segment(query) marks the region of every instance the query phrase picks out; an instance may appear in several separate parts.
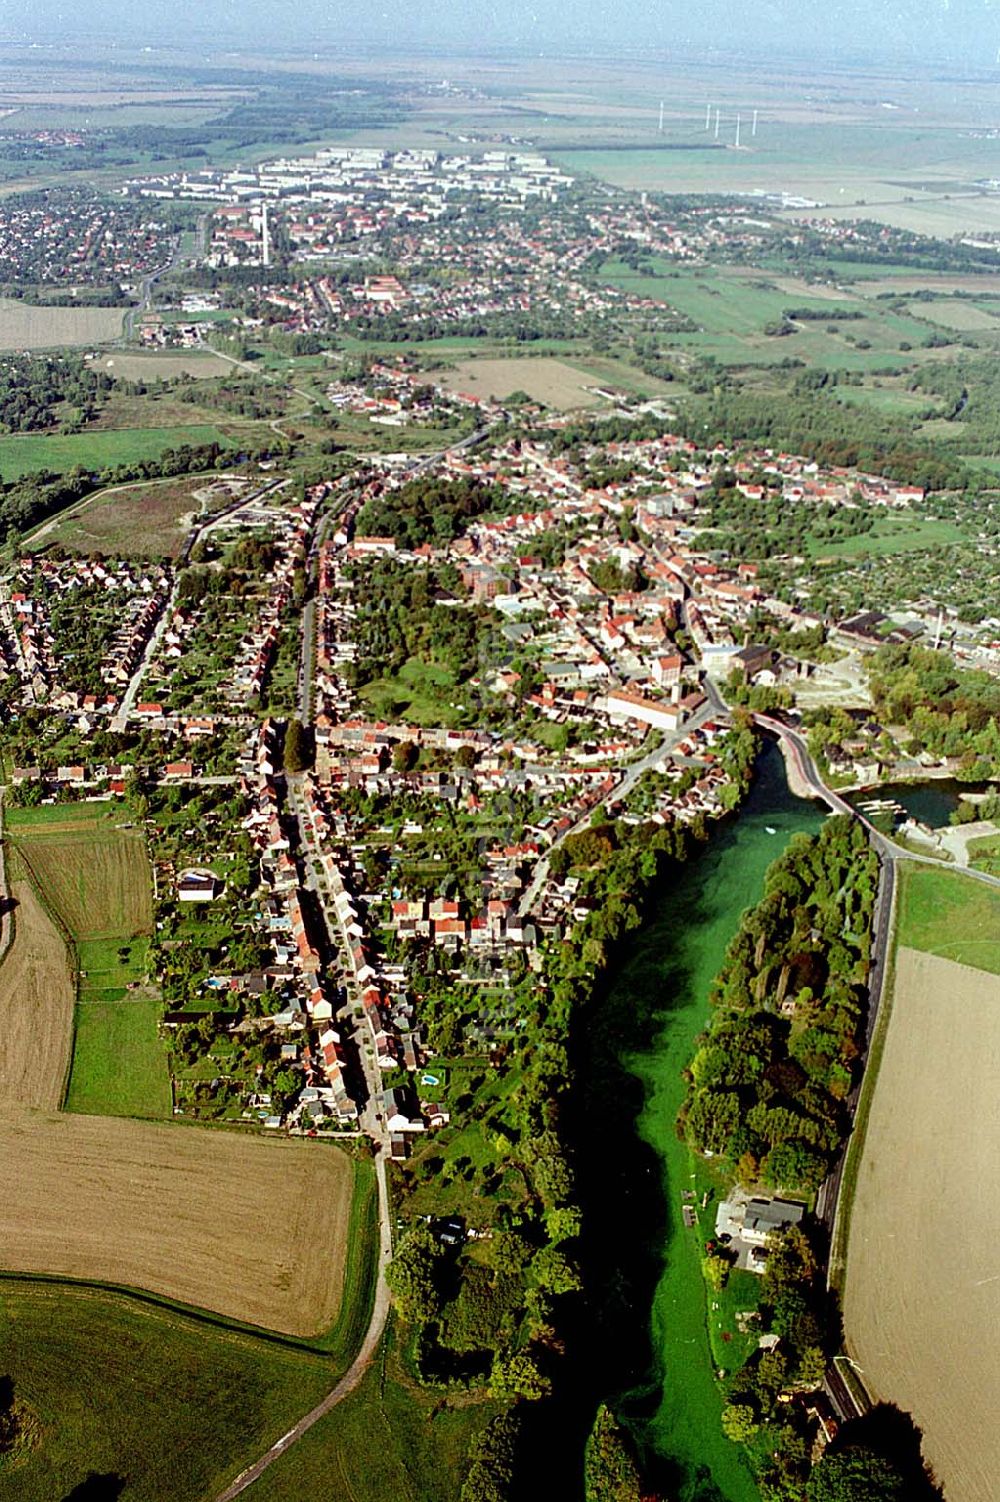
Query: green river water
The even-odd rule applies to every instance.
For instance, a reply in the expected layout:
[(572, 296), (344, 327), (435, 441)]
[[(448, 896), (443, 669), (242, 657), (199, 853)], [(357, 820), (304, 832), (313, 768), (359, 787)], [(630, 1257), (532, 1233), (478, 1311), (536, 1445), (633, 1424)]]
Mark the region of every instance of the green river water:
[(789, 795), (779, 752), (769, 744), (761, 755), (754, 787), (739, 816), (715, 833), (704, 853), (683, 867), (656, 897), (650, 916), (604, 998), (593, 1025), (593, 1056), (604, 1065), (603, 1091), (613, 1090), (626, 1104), (627, 1129), (607, 1134), (597, 1156), (604, 1175), (604, 1252), (603, 1357), (607, 1374), (615, 1380), (616, 1405), (631, 1426), (657, 1480), (677, 1502), (755, 1502), (759, 1493), (738, 1449), (720, 1433), (722, 1396), (715, 1378), (705, 1325), (705, 1303), (697, 1238), (681, 1221), (682, 1191), (691, 1185), (691, 1158), (674, 1127), (684, 1092), (683, 1072), (708, 1015), (710, 988), (743, 912), (762, 896), (764, 873), (796, 831), (815, 832), (824, 818), (818, 807)]

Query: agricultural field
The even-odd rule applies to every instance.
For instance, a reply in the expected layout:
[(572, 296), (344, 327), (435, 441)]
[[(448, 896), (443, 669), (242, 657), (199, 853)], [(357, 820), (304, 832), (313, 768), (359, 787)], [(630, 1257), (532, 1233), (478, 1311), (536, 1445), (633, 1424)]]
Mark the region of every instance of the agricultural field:
[(57, 1109), (62, 1101), (72, 1051), (75, 986), (67, 944), (15, 859), (7, 861), (13, 906), (13, 942), (0, 967), (0, 1097), (8, 1104), (51, 1110)]
[(30, 545), (32, 551), (57, 544), (67, 551), (86, 555), (96, 553), (112, 557), (176, 558), (181, 552), (189, 526), (202, 508), (194, 493), (206, 481), (186, 477), (155, 482), (138, 482), (101, 491), (53, 521), (42, 525)]
[[(55, 953), (52, 934), (59, 940), (64, 967), (70, 959), (76, 970), (76, 1010), (66, 1107), (74, 1111), (143, 1116), (168, 1116), (171, 1108), (166, 1052), (158, 1034), (159, 996), (146, 982), (148, 943), (153, 921), (150, 867), (142, 835), (119, 826), (120, 810), (108, 811), (107, 806), (82, 804), (9, 811), (8, 828), (14, 859), (31, 879), (36, 923), (30, 931), (32, 945)], [(63, 1085), (58, 1094), (36, 1104), (58, 1105)]]
[(30, 350), (95, 345), (121, 337), (124, 313), (121, 308), (93, 308), (35, 307), (14, 299), (0, 298), (0, 350)]
[(213, 443), (227, 446), (227, 440), (214, 425), (195, 423), (187, 426), (111, 429), (95, 429), (77, 434), (9, 435), (0, 437), (0, 480), (8, 481), (44, 470), (65, 474), (78, 466), (89, 472), (159, 457), (165, 450), (185, 445), (196, 447)]
[[(793, 206), (786, 211), (789, 219), (805, 219), (818, 210), (828, 217), (873, 219), (945, 238), (966, 229), (994, 229), (1000, 219), (1000, 199), (974, 188), (975, 180), (992, 175), (990, 143), (950, 128), (887, 120), (876, 105), (834, 106), (782, 99), (783, 84), (778, 84), (780, 104), (775, 109), (771, 90), (755, 136), (752, 130), (750, 102), (745, 97), (723, 106), (719, 139), (705, 128), (704, 94), (699, 108), (672, 109), (664, 134), (658, 135), (651, 107), (643, 119), (618, 127), (619, 110), (605, 114), (603, 131), (587, 133), (582, 120), (559, 141), (551, 126), (540, 133), (550, 137), (553, 156), (573, 173), (583, 173), (622, 188), (670, 193), (706, 193), (785, 194), (810, 201), (814, 208)], [(743, 110), (740, 149), (735, 149), (737, 109)], [(716, 98), (719, 82), (715, 77), (705, 88)]]
[(1000, 891), (956, 873), (907, 867), (901, 872), (899, 944), (985, 971), (1000, 975)]
[(92, 367), (120, 380), (149, 382), (187, 376), (197, 379), (217, 379), (231, 374), (234, 368), (233, 363), (212, 352), (176, 351), (137, 353), (117, 351), (92, 361)]
[[(851, 1216), (844, 1301), (847, 1345), (874, 1393), (910, 1411), (923, 1432), (925, 1455), (951, 1502), (993, 1502), (1000, 1465), (1000, 1428), (996, 1425), (1000, 1379), (989, 1334), (1000, 1324), (1000, 1285), (996, 1273), (996, 1248), (1000, 1233), (1000, 1201), (989, 1189), (1000, 1149), (1000, 1100), (995, 1085), (1000, 1063), (1000, 981), (995, 974), (933, 954), (901, 946), (896, 956), (892, 1009), (860, 1163)], [(915, 931), (936, 949), (970, 949), (977, 941), (963, 936), (946, 946), (939, 934), (961, 918), (948, 893), (974, 887), (969, 878), (916, 872), (931, 879), (904, 890), (902, 935)], [(931, 891), (942, 894), (946, 910), (932, 922)], [(1000, 901), (994, 894), (993, 956), (998, 949), (996, 914)]]
[[(338, 1373), (328, 1359), (119, 1295), (41, 1282), (5, 1278), (0, 1284), (4, 1321), (4, 1373), (11, 1376), (16, 1397), (37, 1418), (42, 1440), (21, 1465), (1, 1472), (4, 1502), (53, 1502), (73, 1496), (100, 1502), (117, 1496), (123, 1484), (125, 1502), (161, 1502), (170, 1497), (209, 1502), (242, 1466), (250, 1463), (330, 1388)], [(93, 1401), (97, 1373), (100, 1381), (100, 1402)]]
[(1000, 332), (999, 307), (991, 312), (988, 306), (982, 306), (966, 300), (937, 299), (933, 301), (913, 304), (911, 310), (915, 316), (922, 317), (942, 327), (962, 332)]
[[(696, 331), (670, 334), (670, 346), (731, 364), (767, 364), (794, 357), (813, 367), (871, 372), (899, 366), (903, 345), (912, 347), (904, 364), (920, 357), (911, 353), (932, 330), (927, 323), (858, 297), (819, 295), (807, 285), (800, 289), (786, 277), (773, 277), (766, 271), (751, 277), (744, 271), (715, 268), (681, 269), (661, 258), (651, 258), (648, 269), (636, 271), (621, 261), (607, 260), (599, 273), (602, 281), (635, 296), (660, 301), (691, 321)], [(765, 330), (783, 325), (787, 311), (799, 308), (816, 313), (817, 317), (785, 324), (787, 331), (779, 335)], [(859, 313), (861, 317), (836, 320), (837, 311)]]
[(316, 1337), (332, 1325), (340, 1310), (354, 1174), (350, 1160), (334, 1146), (109, 1117), (24, 1113), (0, 1116), (0, 1152), (7, 1167), (3, 1221), (0, 1227), (0, 1267), (10, 1271), (93, 1281), (137, 1288), (246, 1323), (300, 1337)]
[(78, 804), (9, 811), (8, 827), (17, 848), (56, 917), (76, 940), (106, 938), (152, 932), (152, 904), (149, 863), (142, 834), (122, 826), (122, 809), (99, 804)]
[[(1000, 195), (974, 191), (959, 193), (921, 194), (912, 201), (890, 195), (845, 204), (831, 202), (822, 211), (824, 217), (843, 220), (858, 219), (860, 206), (865, 217), (901, 229), (936, 238), (946, 239), (961, 233), (1000, 233)], [(797, 222), (810, 216), (796, 211), (784, 216)]]
[(595, 380), (561, 360), (546, 357), (516, 358), (488, 358), (463, 360), (455, 368), (430, 372), (429, 379), (457, 392), (466, 392), (484, 398), (495, 397), (502, 400), (522, 390), (534, 400), (561, 411), (596, 405), (601, 400), (589, 388), (596, 384)]

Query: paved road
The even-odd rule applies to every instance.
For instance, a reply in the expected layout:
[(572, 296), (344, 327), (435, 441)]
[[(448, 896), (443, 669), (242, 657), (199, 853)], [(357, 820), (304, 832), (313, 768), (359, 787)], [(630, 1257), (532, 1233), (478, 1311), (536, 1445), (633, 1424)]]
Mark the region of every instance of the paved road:
[[(836, 812), (849, 814), (863, 824), (881, 860), (880, 886), (873, 918), (873, 938), (869, 979), (869, 1001), (863, 1059), (866, 1070), (885, 989), (887, 966), (894, 926), (897, 867), (902, 860), (939, 868), (941, 863), (904, 849), (877, 829), (864, 814), (824, 783), (802, 737), (783, 723), (763, 715), (754, 715), (757, 724), (778, 736), (788, 749), (803, 785)], [(835, 1167), (818, 1192), (816, 1212), (830, 1232), (830, 1253), (827, 1272), (828, 1282), (840, 1268), (833, 1260), (837, 1250), (837, 1226), (842, 1210), (843, 1173), (850, 1144), (849, 1140)], [(865, 1411), (836, 1364), (850, 1359), (843, 1355), (835, 1357), (824, 1377), (824, 1389), (841, 1421), (853, 1419)], [(857, 1110), (865, 1072), (848, 1100), (852, 1124)], [(1000, 885), (1000, 880), (970, 869), (963, 874), (995, 887)]]
[[(665, 737), (653, 750), (627, 767), (623, 776), (609, 797), (609, 801), (623, 800), (628, 797), (646, 771), (656, 766), (666, 757), (670, 755), (673, 748), (712, 717), (726, 710), (714, 687), (704, 706), (675, 732)], [(529, 916), (548, 876), (551, 855), (566, 839), (589, 825), (592, 811), (588, 810), (555, 841), (546, 854), (537, 862), (531, 882), (516, 904), (517, 915), (523, 919)]]
[[(825, 784), (817, 769), (803, 737), (782, 722), (762, 714), (754, 714), (754, 720), (762, 728), (776, 735), (790, 750), (794, 764), (803, 784), (812, 795), (824, 802), (835, 812), (846, 814), (856, 819), (866, 828), (873, 846), (883, 859), (894, 863), (908, 861), (939, 870), (957, 869), (931, 856), (906, 849), (880, 831), (862, 811)], [(1000, 888), (1000, 878), (969, 868), (962, 868), (963, 875), (995, 888)]]
[(352, 491), (339, 498), (321, 517), (313, 532), (306, 560), (306, 578), (311, 591), (302, 611), (300, 629), (300, 656), (296, 694), (299, 719), (306, 725), (313, 720), (315, 690), (316, 621), (315, 617), (316, 597), (315, 591), (318, 587), (318, 557), (320, 548), (326, 540), (330, 528), (356, 496)]
[(215, 527), (227, 520), (236, 512), (289, 481), (279, 478), (268, 481), (249, 495), (245, 495), (218, 511), (198, 521), (189, 533), (183, 551), (177, 561), (174, 580), (164, 606), (122, 697), (111, 726), (116, 731), (124, 730), (133, 711), (143, 678), (157, 651), (176, 608), (178, 591), (183, 571), (197, 542)]
[(181, 236), (177, 235), (174, 241), (170, 259), (162, 266), (147, 274), (142, 280), (138, 306), (131, 308), (126, 315), (125, 324), (125, 339), (132, 342), (135, 336), (135, 319), (152, 308), (153, 291), (156, 281), (176, 268), (181, 260)]

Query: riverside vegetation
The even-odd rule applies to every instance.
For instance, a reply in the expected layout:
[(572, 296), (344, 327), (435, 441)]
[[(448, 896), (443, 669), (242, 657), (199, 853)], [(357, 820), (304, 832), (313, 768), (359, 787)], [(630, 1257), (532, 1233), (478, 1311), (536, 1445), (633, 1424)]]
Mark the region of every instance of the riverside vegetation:
[[(531, 1016), (505, 1062), (504, 1083), (470, 1076), (469, 1127), (450, 1145), (445, 1162), (435, 1153), (415, 1153), (402, 1172), (402, 1212), (411, 1222), (388, 1273), (395, 1306), (409, 1338), (410, 1359), (421, 1380), (438, 1386), (487, 1390), (498, 1411), (481, 1432), (462, 1488), (462, 1502), (511, 1502), (542, 1474), (568, 1476), (579, 1468), (587, 1414), (593, 1414), (603, 1378), (588, 1359), (589, 1323), (580, 1257), (583, 1217), (577, 1194), (568, 1042), (574, 1022), (610, 969), (624, 941), (642, 926), (645, 900), (671, 872), (693, 856), (708, 834), (703, 818), (690, 824), (635, 825), (609, 820), (597, 808), (591, 828), (565, 841), (567, 867), (580, 881), (579, 895), (589, 915), (544, 949), (544, 993), (527, 977), (521, 981), (520, 998), (532, 1002)], [(641, 1495), (630, 1438), (603, 1407), (586, 1449), (586, 1488), (591, 1502), (626, 1502)], [(447, 1246), (414, 1212), (431, 1207), (441, 1184), (451, 1207), (462, 1179), (493, 1201), (491, 1234), (459, 1248)], [(756, 746), (748, 721), (740, 719), (719, 748), (723, 765), (741, 794), (749, 787)], [(440, 997), (431, 1039), (447, 1057), (461, 1032), (462, 997), (452, 993), (449, 1009)]]
[[(810, 1196), (830, 1171), (851, 1129), (847, 1100), (859, 1077), (866, 1018), (866, 987), (878, 866), (861, 825), (845, 815), (830, 818), (815, 836), (799, 834), (768, 871), (763, 899), (745, 914), (714, 986), (712, 1019), (690, 1064), (680, 1127), (693, 1149), (709, 1161), (714, 1192), (724, 1193), (734, 1180), (747, 1189)], [(883, 1406), (845, 1428), (815, 1465), (815, 1423), (808, 1404), (841, 1340), (839, 1310), (825, 1283), (827, 1244), (824, 1228), (808, 1214), (801, 1224), (773, 1237), (756, 1296), (754, 1335), (768, 1335), (725, 1380), (724, 1434), (747, 1449), (763, 1502), (866, 1502), (939, 1497), (921, 1459), (919, 1433), (904, 1415)], [(718, 1300), (729, 1281), (753, 1276), (735, 1272), (729, 1248), (708, 1236), (702, 1266), (708, 1297)]]

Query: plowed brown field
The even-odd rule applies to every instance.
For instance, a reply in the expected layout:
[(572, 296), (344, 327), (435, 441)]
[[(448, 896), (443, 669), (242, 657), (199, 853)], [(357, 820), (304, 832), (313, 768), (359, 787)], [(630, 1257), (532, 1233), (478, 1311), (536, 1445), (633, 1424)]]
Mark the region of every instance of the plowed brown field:
[(313, 1336), (332, 1324), (340, 1307), (353, 1180), (352, 1164), (342, 1152), (325, 1144), (273, 1140), (179, 1125), (21, 1111), (0, 1116), (0, 1160), (4, 1165), (4, 1191), (0, 1205), (0, 1268), (104, 1281), (144, 1289), (236, 1319), (297, 1336)]
[(872, 1390), (911, 1412), (924, 1432), (924, 1450), (950, 1502), (996, 1502), (1000, 1473), (1000, 1370), (996, 1349), (1000, 1326), (1000, 1196), (997, 1177), (1000, 1149), (1000, 977), (926, 953), (898, 949), (892, 1011), (867, 1130), (851, 1217), (844, 1309), (848, 1345)]
[(26, 879), (12, 881), (14, 940), (0, 967), (0, 1102), (49, 1109), (60, 1106), (72, 1049), (75, 991), (66, 943)]

